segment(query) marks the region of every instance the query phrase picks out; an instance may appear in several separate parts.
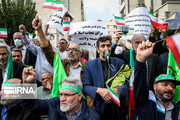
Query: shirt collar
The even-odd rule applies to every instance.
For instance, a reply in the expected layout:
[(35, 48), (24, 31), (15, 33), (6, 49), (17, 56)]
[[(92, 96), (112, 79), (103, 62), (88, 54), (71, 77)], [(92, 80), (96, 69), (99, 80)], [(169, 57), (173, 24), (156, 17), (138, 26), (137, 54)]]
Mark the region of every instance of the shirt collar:
[(70, 64), (71, 67), (73, 68), (77, 68), (82, 66), (81, 62), (79, 61), (77, 65), (74, 67)]

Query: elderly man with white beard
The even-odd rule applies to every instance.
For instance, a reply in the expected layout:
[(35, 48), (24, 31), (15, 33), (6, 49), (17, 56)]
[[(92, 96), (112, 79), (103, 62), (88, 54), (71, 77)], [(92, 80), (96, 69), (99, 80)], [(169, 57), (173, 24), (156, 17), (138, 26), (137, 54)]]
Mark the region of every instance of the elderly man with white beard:
[[(66, 77), (62, 82), (61, 90), (60, 91), (60, 97), (50, 98), (52, 99), (46, 100), (33, 99), (29, 100), (22, 100), (21, 103), (22, 107), (27, 110), (30, 111), (34, 111), (42, 115), (48, 114), (48, 120), (60, 120), (58, 119), (67, 120), (82, 120), (80, 119), (89, 120), (98, 120), (99, 118), (99, 116), (91, 107), (87, 106), (87, 105), (82, 99), (83, 94), (82, 93), (82, 85), (81, 81), (75, 78), (71, 77)], [(35, 70), (31, 67), (29, 68), (25, 68), (23, 72), (23, 83), (31, 83), (35, 80), (36, 76), (36, 74)]]

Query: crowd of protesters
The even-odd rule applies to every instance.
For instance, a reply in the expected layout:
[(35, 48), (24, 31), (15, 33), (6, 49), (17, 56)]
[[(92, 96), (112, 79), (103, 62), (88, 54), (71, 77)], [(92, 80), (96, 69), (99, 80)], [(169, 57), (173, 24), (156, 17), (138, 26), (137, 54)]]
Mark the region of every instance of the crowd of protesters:
[[(13, 37), (15, 46), (8, 46), (2, 39), (0, 42), (0, 94), (0, 112), (1, 120), (48, 120), (118, 120), (176, 120), (180, 119), (180, 109), (179, 105), (172, 102), (175, 92), (176, 86), (180, 84), (180, 82), (176, 80), (171, 76), (166, 74), (168, 58), (168, 46), (165, 46), (161, 43), (155, 44), (153, 35), (154, 29), (152, 26), (150, 39), (148, 42), (142, 34), (134, 34), (132, 38), (132, 51), (125, 46), (124, 42), (120, 40), (122, 33), (121, 31), (117, 30), (114, 38), (115, 42), (113, 44), (111, 36), (104, 36), (99, 38), (96, 43), (96, 50), (99, 57), (89, 61), (82, 54), (82, 50), (78, 44), (71, 42), (69, 45), (67, 39), (59, 39), (59, 55), (64, 69), (67, 76), (59, 85), (61, 86), (59, 93), (59, 97), (51, 97), (53, 86), (54, 71), (53, 70), (55, 54), (55, 49), (48, 40), (42, 28), (42, 21), (37, 17), (33, 20), (32, 25), (38, 34), (40, 42), (40, 46), (35, 45), (33, 42), (29, 41), (26, 31), (25, 25), (19, 25), (19, 32), (14, 33)], [(37, 99), (7, 99), (8, 94), (4, 93), (3, 90), (10, 84), (14, 85), (23, 84), (31, 84), (31, 83), (39, 85), (36, 91), (37, 95)], [(135, 109), (133, 110), (132, 114), (128, 114), (128, 107), (129, 95), (130, 84), (129, 79), (133, 78), (133, 89)], [(115, 80), (110, 82), (109, 86), (114, 85), (111, 90), (118, 95), (120, 102), (120, 106), (114, 102), (114, 98), (106, 84), (112, 77)], [(13, 79), (7, 79), (8, 60), (10, 55), (12, 55)], [(125, 74), (126, 78), (122, 77), (120, 81), (115, 83), (116, 72), (128, 72)], [(134, 64), (134, 75), (130, 74), (132, 70), (129, 66), (132, 53)], [(180, 34), (180, 29), (175, 32), (175, 34)], [(162, 35), (164, 35), (165, 30), (161, 30)], [(126, 76), (129, 72), (129, 76)]]

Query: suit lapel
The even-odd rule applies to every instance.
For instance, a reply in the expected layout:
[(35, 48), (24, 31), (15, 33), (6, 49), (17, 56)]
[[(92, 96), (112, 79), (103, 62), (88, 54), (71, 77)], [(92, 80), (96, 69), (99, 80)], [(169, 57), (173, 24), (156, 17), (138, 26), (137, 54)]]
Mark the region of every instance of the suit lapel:
[(98, 58), (97, 59), (96, 65), (97, 63), (96, 68), (97, 72), (96, 70), (95, 75), (97, 74), (97, 80), (100, 80), (100, 83), (103, 88), (104, 86), (104, 82), (103, 71), (102, 67), (101, 60), (102, 59)]
[[(116, 74), (117, 70), (117, 66), (114, 60), (114, 58), (113, 60), (111, 56), (110, 58), (111, 62), (110, 65), (111, 63), (114, 67), (114, 68), (113, 72), (110, 68), (111, 73), (111, 77), (112, 77)], [(112, 67), (112, 66), (111, 65), (111, 67)]]

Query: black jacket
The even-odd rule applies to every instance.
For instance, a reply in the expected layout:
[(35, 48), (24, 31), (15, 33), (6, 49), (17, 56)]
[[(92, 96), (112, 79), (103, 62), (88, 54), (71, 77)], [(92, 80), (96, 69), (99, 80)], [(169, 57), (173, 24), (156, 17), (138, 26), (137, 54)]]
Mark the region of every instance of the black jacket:
[[(22, 64), (15, 62), (13, 62), (13, 78), (17, 78), (22, 80), (22, 73), (25, 66)], [(2, 68), (0, 68), (0, 91), (1, 89), (1, 88), (3, 81)]]

